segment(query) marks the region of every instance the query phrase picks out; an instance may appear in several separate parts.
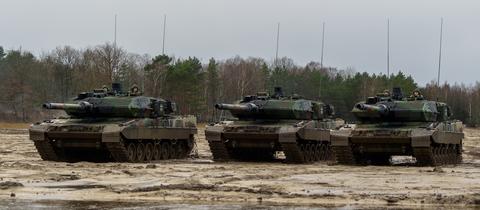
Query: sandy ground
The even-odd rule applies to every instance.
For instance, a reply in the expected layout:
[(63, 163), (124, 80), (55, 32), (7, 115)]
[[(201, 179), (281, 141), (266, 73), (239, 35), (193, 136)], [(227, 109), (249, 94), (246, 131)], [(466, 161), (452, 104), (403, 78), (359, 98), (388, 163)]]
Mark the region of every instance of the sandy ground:
[(114, 163), (63, 163), (42, 161), (36, 151), (25, 129), (10, 129), (0, 129), (0, 200), (37, 200), (137, 202), (141, 203), (158, 202), (197, 203), (232, 203), (249, 205), (256, 204), (287, 205), (300, 205), (328, 207), (382, 206), (415, 208), (436, 207), (440, 205), (479, 208), (480, 201), (480, 130), (466, 129), (466, 138), (464, 142), (464, 164), (439, 168), (403, 166), (345, 166), (322, 163), (295, 165), (279, 163), (216, 163), (211, 161), (211, 154), (201, 128), (197, 137), (198, 158), (185, 160), (161, 161), (152, 164)]

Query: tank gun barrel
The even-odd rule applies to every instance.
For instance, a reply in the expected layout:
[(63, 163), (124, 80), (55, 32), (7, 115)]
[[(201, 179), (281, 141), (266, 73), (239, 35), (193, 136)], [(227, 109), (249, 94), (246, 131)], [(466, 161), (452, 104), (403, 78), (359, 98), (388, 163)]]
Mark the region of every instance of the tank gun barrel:
[(383, 104), (375, 105), (371, 105), (362, 103), (358, 103), (355, 107), (360, 110), (377, 113), (381, 115), (385, 115), (389, 112), (389, 108), (385, 105)]
[(254, 111), (258, 110), (258, 106), (252, 103), (242, 104), (228, 104), (220, 103), (215, 105), (215, 108), (221, 110), (241, 111)]
[(48, 109), (67, 110), (76, 110), (87, 111), (94, 107), (93, 106), (93, 105), (87, 102), (82, 102), (77, 104), (67, 103), (44, 103), (42, 106), (43, 108)]

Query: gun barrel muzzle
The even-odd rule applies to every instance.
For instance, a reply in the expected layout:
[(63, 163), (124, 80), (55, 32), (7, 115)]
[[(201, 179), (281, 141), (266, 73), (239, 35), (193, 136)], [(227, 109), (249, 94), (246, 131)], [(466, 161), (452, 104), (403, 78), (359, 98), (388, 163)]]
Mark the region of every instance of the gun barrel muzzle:
[(387, 114), (389, 110), (387, 106), (383, 104), (375, 105), (371, 105), (362, 103), (358, 103), (356, 106), (356, 108), (362, 110), (370, 112), (376, 112), (383, 115)]

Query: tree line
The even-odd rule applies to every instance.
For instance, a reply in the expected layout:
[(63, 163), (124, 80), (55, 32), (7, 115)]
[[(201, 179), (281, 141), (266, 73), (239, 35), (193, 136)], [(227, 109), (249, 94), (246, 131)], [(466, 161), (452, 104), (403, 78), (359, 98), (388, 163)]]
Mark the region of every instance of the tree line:
[(246, 58), (238, 57), (222, 60), (211, 59), (204, 65), (196, 57), (178, 58), (166, 55), (150, 56), (131, 53), (113, 44), (107, 43), (79, 50), (68, 46), (60, 47), (36, 57), (29, 51), (11, 49), (7, 50), (0, 48), (0, 121), (18, 121), (29, 122), (51, 117), (49, 112), (41, 109), (41, 104), (45, 102), (65, 102), (70, 100), (80, 92), (87, 91), (115, 82), (121, 83), (125, 89), (135, 84), (149, 96), (165, 98), (177, 102), (180, 114), (195, 114), (200, 121), (209, 122), (216, 120), (219, 114), (214, 110), (214, 104), (221, 102), (233, 102), (240, 99), (245, 95), (254, 94), (260, 91), (270, 91), (277, 86), (283, 87), (286, 94), (297, 93), (308, 99), (317, 99), (334, 105), (338, 116), (352, 121), (349, 112), (355, 103), (392, 87), (401, 87), (407, 95), (419, 87), (427, 98), (440, 100), (449, 103), (456, 118), (473, 125), (480, 122), (480, 109), (473, 105), (480, 103), (480, 83), (469, 86), (462, 84), (444, 84), (439, 88), (432, 82), (420, 88), (412, 77), (401, 72), (390, 75), (355, 72), (353, 69), (340, 69), (322, 66), (317, 62), (311, 62), (304, 66), (296, 65), (291, 58), (282, 58), (273, 63), (260, 58), (250, 57)]

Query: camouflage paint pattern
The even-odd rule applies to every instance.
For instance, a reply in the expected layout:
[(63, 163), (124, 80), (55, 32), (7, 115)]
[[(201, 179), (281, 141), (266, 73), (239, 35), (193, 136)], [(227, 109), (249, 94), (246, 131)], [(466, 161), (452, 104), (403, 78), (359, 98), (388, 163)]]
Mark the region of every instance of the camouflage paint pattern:
[[(31, 140), (35, 142), (38, 150), (43, 159), (58, 161), (80, 161), (84, 160), (99, 161), (139, 162), (150, 161), (153, 157), (148, 155), (155, 152), (153, 149), (163, 150), (158, 146), (162, 143), (169, 149), (166, 153), (171, 152), (170, 156), (166, 156), (162, 159), (185, 157), (192, 150), (194, 142), (193, 135), (197, 132), (196, 125), (196, 120), (194, 116), (181, 116), (175, 115), (176, 108), (175, 103), (162, 99), (135, 95), (114, 93), (98, 90), (90, 93), (82, 93), (70, 103), (47, 103), (42, 106), (47, 109), (57, 109), (64, 110), (69, 116), (56, 119), (47, 120), (32, 125), (29, 131)], [(176, 156), (169, 150), (174, 150), (181, 146), (183, 150), (181, 155)], [(143, 159), (141, 155), (147, 155)]]
[[(332, 133), (332, 145), (336, 151), (337, 162), (348, 164), (354, 164), (377, 161), (387, 163), (391, 155), (410, 155), (416, 157), (420, 165), (433, 165), (457, 163), (461, 160), (461, 151), (463, 135), (463, 125), (461, 121), (449, 119), (452, 115), (449, 108), (445, 103), (416, 98), (394, 97), (387, 97), (377, 95), (355, 105), (351, 112), (357, 119), (357, 124), (346, 127)], [(449, 157), (440, 157), (442, 154)]]
[(330, 157), (329, 152), (330, 131), (340, 126), (332, 118), (334, 113), (333, 106), (317, 101), (302, 99), (297, 96), (291, 97), (283, 97), (283, 94), (271, 96), (261, 93), (256, 95), (243, 97), (244, 99), (233, 104), (217, 104), (216, 108), (220, 110), (228, 110), (234, 118), (226, 120), (207, 126), (205, 133), (215, 160), (221, 161), (236, 160), (266, 160), (275, 159), (276, 152), (284, 152), (286, 162), (296, 163), (311, 162), (321, 160), (326, 160)]

